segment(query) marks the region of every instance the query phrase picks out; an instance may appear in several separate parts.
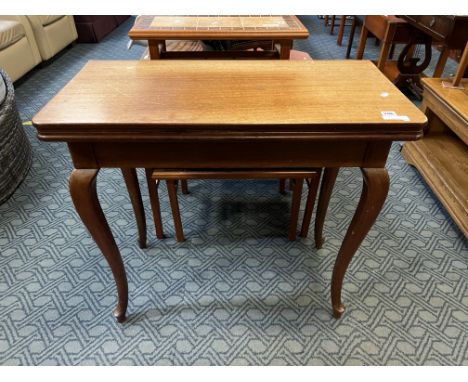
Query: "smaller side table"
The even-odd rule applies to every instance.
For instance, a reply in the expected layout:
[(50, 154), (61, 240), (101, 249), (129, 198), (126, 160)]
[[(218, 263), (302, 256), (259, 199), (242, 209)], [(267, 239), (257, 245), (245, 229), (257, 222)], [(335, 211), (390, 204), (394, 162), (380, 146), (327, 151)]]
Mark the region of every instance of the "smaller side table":
[(461, 81), (465, 89), (450, 88), (444, 87), (440, 78), (426, 78), (421, 80), (424, 87), (423, 100), (423, 108), (428, 118), (428, 128), (427, 133), (423, 139), (416, 142), (405, 143), (402, 150), (402, 154), (406, 161), (416, 167), (467, 238), (468, 236), (468, 118), (468, 78)]

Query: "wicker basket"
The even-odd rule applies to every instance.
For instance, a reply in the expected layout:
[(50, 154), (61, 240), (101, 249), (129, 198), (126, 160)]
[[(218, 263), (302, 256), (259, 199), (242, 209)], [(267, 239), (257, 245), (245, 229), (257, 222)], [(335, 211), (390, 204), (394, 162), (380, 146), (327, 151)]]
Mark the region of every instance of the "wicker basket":
[(31, 147), (22, 125), (15, 101), (15, 97), (13, 85), (7, 74), (0, 68), (0, 81), (4, 81), (6, 88), (6, 96), (2, 101), (0, 98), (0, 204), (4, 203), (13, 193), (21, 183), (25, 177), (31, 165)]

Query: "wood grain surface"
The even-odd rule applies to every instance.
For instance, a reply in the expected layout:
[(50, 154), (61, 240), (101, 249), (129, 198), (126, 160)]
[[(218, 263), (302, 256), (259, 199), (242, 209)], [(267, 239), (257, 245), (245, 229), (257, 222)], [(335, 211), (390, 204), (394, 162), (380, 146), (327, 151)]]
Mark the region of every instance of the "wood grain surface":
[(444, 101), (445, 103), (450, 105), (451, 110), (458, 114), (460, 120), (464, 121), (468, 125), (468, 78), (461, 81), (464, 89), (460, 89), (446, 88), (441, 85), (443, 81), (450, 83), (452, 79), (446, 78), (447, 79), (435, 78), (422, 78), (422, 82), (426, 89)]
[[(41, 139), (52, 140), (79, 141), (85, 135), (87, 142), (92, 134), (97, 140), (142, 139), (157, 138), (162, 134), (207, 134), (216, 131), (225, 136), (235, 132), (251, 133), (310, 134), (317, 138), (340, 132), (369, 137), (408, 140), (419, 138), (427, 118), (369, 61), (171, 61), (157, 60), (153, 61), (91, 61), (32, 119)], [(400, 116), (406, 116), (408, 120), (383, 120), (382, 111), (391, 111)]]

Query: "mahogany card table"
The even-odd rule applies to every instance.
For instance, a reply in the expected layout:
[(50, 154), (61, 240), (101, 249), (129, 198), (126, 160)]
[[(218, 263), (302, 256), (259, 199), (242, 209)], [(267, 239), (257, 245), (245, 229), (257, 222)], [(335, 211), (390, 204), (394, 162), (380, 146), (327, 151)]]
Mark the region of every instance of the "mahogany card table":
[[(289, 59), (290, 52), (294, 39), (306, 39), (309, 35), (308, 31), (296, 16), (214, 16), (139, 16), (129, 33), (129, 37), (134, 40), (148, 40), (150, 59), (167, 58), (193, 58), (197, 57), (210, 58), (272, 58)], [(280, 46), (278, 50), (272, 49), (265, 51), (218, 51), (182, 52), (166, 51), (165, 40), (272, 40), (274, 44)]]
[(77, 212), (110, 265), (116, 283), (118, 299), (114, 314), (120, 323), (125, 320), (128, 298), (127, 276), (120, 253), (97, 198), (96, 177), (101, 168), (138, 168), (223, 170), (236, 169), (288, 169), (359, 167), (363, 177), (362, 195), (335, 261), (331, 284), (331, 298), (334, 317), (340, 317), (344, 311), (341, 295), (343, 281), (349, 263), (380, 212), (389, 189), (389, 178), (385, 165), (392, 142), (418, 140), (428, 119), (369, 61), (322, 61), (250, 60), (208, 61), (204, 60), (182, 61), (152, 60), (148, 61), (90, 61), (33, 119), (39, 138), (45, 141), (62, 141), (68, 144), (74, 167), (70, 177), (70, 192)]

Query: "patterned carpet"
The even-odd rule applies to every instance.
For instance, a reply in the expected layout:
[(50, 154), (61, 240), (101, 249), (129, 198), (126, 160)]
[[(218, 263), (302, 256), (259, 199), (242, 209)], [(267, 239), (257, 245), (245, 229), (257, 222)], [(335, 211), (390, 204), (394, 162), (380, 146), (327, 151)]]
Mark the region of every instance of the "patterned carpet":
[[(10, 200), (0, 207), (0, 364), (5, 365), (223, 365), (379, 365), (468, 365), (468, 248), (466, 240), (416, 171), (405, 163), (400, 154), (398, 143), (393, 146), (388, 164), (391, 181), (390, 192), (382, 212), (350, 265), (345, 281), (343, 298), (348, 310), (340, 321), (331, 317), (329, 286), (335, 256), (358, 201), (362, 179), (355, 169), (343, 169), (339, 174), (325, 228), (326, 241), (323, 249), (316, 251), (310, 238), (289, 242), (286, 236), (290, 197), (278, 194), (276, 181), (191, 181), (189, 195), (179, 197), (187, 242), (175, 242), (165, 186), (161, 190), (163, 217), (169, 238), (157, 242), (150, 218), (148, 195), (140, 172), (140, 179), (149, 225), (149, 249), (139, 250), (136, 240), (136, 226), (119, 171), (107, 170), (100, 172), (98, 183), (100, 199), (127, 267), (130, 299), (128, 321), (120, 326), (110, 314), (115, 302), (114, 284), (107, 264), (84, 228), (71, 203), (67, 181), (72, 167), (66, 144), (38, 142), (33, 128), (26, 128), (33, 147), (34, 163), (29, 175)], [(91, 58), (134, 59), (141, 56), (144, 48), (136, 46), (126, 51), (126, 34), (131, 25), (131, 19), (98, 45), (80, 44), (64, 52), (46, 68), (35, 70), (16, 87), (21, 116), (27, 120)], [(344, 57), (345, 46), (340, 48), (315, 16), (301, 18), (311, 30), (310, 40), (296, 44), (297, 48), (307, 50), (315, 59)], [(369, 43), (370, 58), (378, 49)]]

